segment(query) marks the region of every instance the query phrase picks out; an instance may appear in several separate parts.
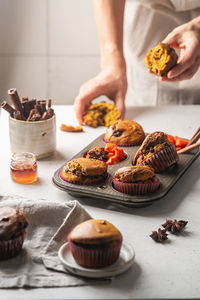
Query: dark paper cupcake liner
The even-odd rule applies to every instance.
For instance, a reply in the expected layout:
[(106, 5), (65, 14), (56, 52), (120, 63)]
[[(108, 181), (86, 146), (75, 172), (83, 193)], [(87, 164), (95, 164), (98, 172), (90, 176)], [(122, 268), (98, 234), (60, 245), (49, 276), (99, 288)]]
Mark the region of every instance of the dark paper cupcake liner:
[(24, 234), (21, 234), (21, 235), (13, 239), (8, 240), (4, 241), (0, 241), (0, 260), (4, 260), (15, 256), (18, 255), (22, 248), (24, 240)]
[(101, 247), (101, 246), (93, 248), (86, 247), (82, 247), (76, 244), (69, 240), (70, 249), (75, 260), (80, 266), (87, 268), (100, 268), (105, 267), (112, 264), (118, 259), (120, 252), (122, 242), (122, 238), (119, 242), (114, 244), (115, 245), (110, 245), (107, 247)]
[(113, 181), (112, 179), (114, 189), (115, 189), (120, 192), (123, 193), (131, 195), (142, 195), (150, 193), (152, 193), (158, 189), (160, 185), (160, 180), (159, 178), (155, 178), (158, 179), (154, 182), (144, 183), (126, 183), (118, 181), (116, 181), (113, 177)]
[(171, 146), (164, 149), (157, 153), (156, 153), (145, 161), (140, 164), (141, 165), (147, 165), (151, 167), (156, 171), (154, 172), (161, 172), (165, 170), (169, 167), (178, 162), (179, 158), (174, 145), (171, 145)]

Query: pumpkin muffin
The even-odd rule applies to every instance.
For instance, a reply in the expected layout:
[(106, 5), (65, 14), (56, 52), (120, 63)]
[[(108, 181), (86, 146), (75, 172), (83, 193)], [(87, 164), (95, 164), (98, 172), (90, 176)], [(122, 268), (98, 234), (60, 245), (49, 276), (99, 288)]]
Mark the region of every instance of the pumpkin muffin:
[(88, 185), (90, 184), (99, 182), (103, 180), (107, 177), (107, 166), (105, 162), (99, 160), (87, 158), (77, 158), (68, 162), (62, 169), (60, 175), (61, 178), (66, 181), (72, 183), (77, 184)]
[(92, 127), (103, 126), (109, 127), (111, 125), (115, 124), (116, 122), (120, 117), (120, 113), (117, 109), (115, 105), (109, 102), (101, 102), (99, 103), (98, 103), (90, 105), (84, 117), (84, 123), (87, 125)]
[(163, 171), (174, 164), (179, 160), (174, 144), (169, 142), (168, 138), (166, 134), (158, 131), (148, 135), (143, 142), (141, 146), (138, 150), (134, 158), (133, 163), (135, 165), (147, 165), (151, 167), (156, 171), (154, 172), (159, 172)]
[(109, 142), (117, 144), (119, 146), (131, 146), (140, 145), (143, 141), (145, 137), (145, 134), (141, 125), (134, 121), (130, 120), (119, 120), (113, 125), (108, 128), (105, 134), (104, 140), (105, 142)]
[(117, 170), (114, 175), (112, 182), (113, 182), (113, 187), (118, 191), (122, 193), (133, 195), (142, 195), (154, 192), (156, 190), (159, 188), (160, 182), (159, 178), (156, 177), (153, 169), (147, 166), (126, 166), (128, 167), (123, 167)]
[(72, 254), (76, 262), (83, 267), (88, 268), (96, 268), (105, 267), (112, 264), (116, 261), (119, 256), (122, 242), (122, 236), (120, 232), (114, 225), (109, 222), (105, 220), (99, 219), (92, 219), (79, 224), (75, 227), (68, 236), (68, 240)]
[(157, 46), (149, 50), (150, 51), (146, 54), (145, 61), (147, 68), (151, 70), (151, 71), (159, 76), (166, 76), (169, 70), (171, 69), (177, 64), (178, 56), (173, 48), (172, 48), (167, 44), (163, 43), (159, 43)]
[(9, 207), (1, 207), (0, 210), (0, 260), (2, 260), (10, 258), (15, 256), (18, 255), (22, 248), (23, 244), (24, 241), (25, 229), (28, 225), (27, 219), (26, 218), (23, 212), (15, 208)]

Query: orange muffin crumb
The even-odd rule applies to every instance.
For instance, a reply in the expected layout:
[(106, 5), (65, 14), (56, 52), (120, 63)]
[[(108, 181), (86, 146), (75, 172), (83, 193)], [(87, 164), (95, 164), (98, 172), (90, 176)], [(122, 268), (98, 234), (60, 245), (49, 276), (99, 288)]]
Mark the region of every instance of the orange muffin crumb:
[(76, 127), (69, 125), (61, 124), (60, 129), (61, 131), (70, 132), (82, 132), (83, 130), (84, 129), (80, 126), (76, 126)]

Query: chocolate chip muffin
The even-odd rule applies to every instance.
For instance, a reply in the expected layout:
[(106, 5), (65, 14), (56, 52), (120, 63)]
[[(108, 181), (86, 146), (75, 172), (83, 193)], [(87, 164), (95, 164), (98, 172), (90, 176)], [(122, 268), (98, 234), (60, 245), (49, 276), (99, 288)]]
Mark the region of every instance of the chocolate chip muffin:
[(120, 120), (108, 128), (105, 135), (104, 140), (105, 142), (109, 142), (117, 144), (119, 146), (129, 146), (140, 145), (143, 141), (145, 137), (145, 134), (141, 125), (134, 121), (130, 120)]
[(159, 76), (166, 76), (169, 70), (175, 66), (177, 62), (178, 58), (178, 56), (173, 48), (172, 48), (167, 44), (163, 43), (159, 43), (157, 46), (149, 50), (150, 51), (146, 54), (145, 61), (147, 68), (151, 70), (151, 71)]
[(24, 240), (25, 230), (28, 225), (28, 223), (26, 218), (23, 212), (15, 208), (9, 207), (1, 207), (0, 210), (0, 260), (2, 260), (10, 258), (15, 256), (21, 251)]
[(115, 105), (109, 102), (101, 102), (99, 103), (98, 103), (90, 105), (84, 117), (84, 123), (87, 125), (92, 127), (103, 126), (109, 127), (111, 125), (115, 124), (116, 122), (120, 117), (120, 113), (117, 109)]
[(68, 240), (72, 254), (77, 263), (83, 267), (88, 268), (96, 268), (105, 267), (112, 264), (116, 261), (119, 256), (122, 242), (122, 236), (119, 230), (112, 224), (106, 220), (98, 219), (92, 219), (79, 224), (75, 227), (68, 236)]
[(179, 159), (174, 144), (170, 143), (168, 139), (166, 134), (158, 131), (148, 135), (143, 142), (141, 146), (138, 150), (134, 158), (133, 163), (135, 165), (147, 165), (151, 167), (156, 171), (154, 172), (161, 172), (165, 170), (169, 167), (176, 163)]
[(106, 162), (95, 159), (85, 158), (76, 158), (67, 163), (62, 169), (60, 175), (61, 178), (66, 181), (72, 183), (77, 184), (81, 184), (86, 185), (99, 182), (104, 180), (107, 176), (107, 167)]
[(147, 166), (126, 166), (128, 167), (123, 167), (117, 170), (114, 175), (112, 182), (113, 182), (113, 187), (118, 191), (122, 193), (133, 195), (142, 195), (146, 194), (151, 193), (158, 189), (160, 184), (160, 181), (158, 177), (156, 177), (153, 169)]

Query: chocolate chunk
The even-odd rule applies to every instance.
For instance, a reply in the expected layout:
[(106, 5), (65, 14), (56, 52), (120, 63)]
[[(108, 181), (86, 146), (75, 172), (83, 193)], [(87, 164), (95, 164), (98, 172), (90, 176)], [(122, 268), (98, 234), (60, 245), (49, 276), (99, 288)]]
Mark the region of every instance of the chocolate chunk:
[(113, 136), (117, 137), (121, 136), (123, 131), (118, 129), (119, 130), (114, 130), (112, 134)]
[(166, 142), (164, 142), (163, 144), (164, 146), (168, 146), (170, 145)]
[(154, 153), (154, 148), (152, 147), (150, 147), (149, 151), (150, 153)]
[(3, 222), (8, 222), (9, 220), (9, 218), (7, 217), (5, 217), (0, 220)]
[(72, 170), (72, 174), (76, 174), (76, 171), (78, 170), (74, 169)]

